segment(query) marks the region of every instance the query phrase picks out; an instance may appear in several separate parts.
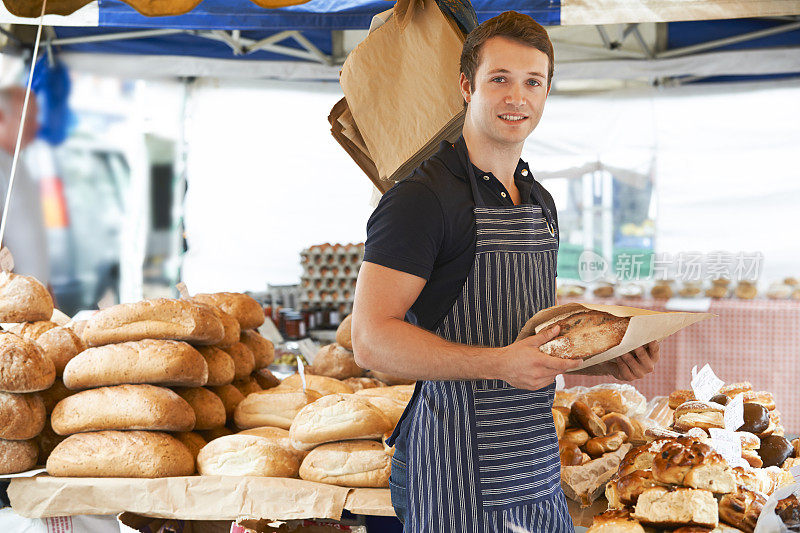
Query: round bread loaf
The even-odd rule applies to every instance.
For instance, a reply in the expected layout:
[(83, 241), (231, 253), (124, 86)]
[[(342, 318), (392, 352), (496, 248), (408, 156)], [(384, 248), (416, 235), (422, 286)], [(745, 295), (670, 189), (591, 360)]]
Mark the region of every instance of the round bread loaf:
[(31, 276), (20, 275), (5, 271), (0, 271), (0, 322), (13, 323), (43, 321), (50, 320), (54, 308), (52, 298), (44, 285)]
[(255, 476), (276, 477), (297, 477), (300, 463), (296, 455), (268, 439), (252, 435), (235, 434), (218, 438), (206, 445), (199, 453), (197, 459), (198, 470), (201, 475)]
[(306, 391), (290, 389), (273, 388), (268, 390), (250, 394), (235, 408), (234, 419), (237, 426), (244, 429), (265, 426), (270, 426), (289, 429), (298, 412), (307, 405), (319, 399), (321, 395), (312, 389)]
[(252, 374), (263, 391), (264, 390), (276, 387), (280, 384), (280, 380), (267, 368), (262, 368), (256, 371)]
[(85, 390), (65, 398), (56, 405), (51, 415), (51, 423), (55, 432), (61, 435), (100, 430), (145, 430), (168, 431), (189, 431), (195, 426), (195, 414), (188, 403), (169, 389), (145, 384), (122, 385)]
[(220, 397), (209, 390), (202, 387), (193, 387), (191, 388), (181, 388), (175, 389), (175, 392), (189, 404), (194, 411), (195, 415), (195, 420), (194, 429), (199, 430), (206, 430), (225, 425), (226, 420), (225, 407)]
[(50, 388), (38, 393), (41, 397), (44, 403), (46, 413), (48, 414), (52, 412), (56, 404), (65, 398), (76, 393), (68, 389), (67, 389), (61, 378), (56, 378), (53, 384)]
[(234, 380), (240, 380), (249, 376), (255, 368), (255, 360), (253, 354), (247, 346), (240, 342), (236, 342), (225, 350), (232, 359), (234, 363)]
[[(317, 392), (321, 395), (336, 394), (348, 394), (353, 392), (352, 388), (345, 384), (339, 380), (325, 376), (307, 374), (305, 375), (307, 389), (311, 389)], [(293, 374), (282, 381), (278, 387), (282, 389), (298, 389), (302, 390), (302, 381), (299, 374)]]
[(259, 392), (262, 390), (254, 376), (248, 376), (243, 379), (234, 381), (232, 384), (246, 397), (248, 395), (255, 392)]
[(343, 348), (352, 352), (353, 348), (351, 334), (352, 315), (347, 315), (337, 328), (336, 335), (336, 342), (343, 347)]
[(241, 332), (239, 340), (250, 349), (254, 356), (255, 368), (260, 369), (267, 367), (274, 361), (275, 355), (274, 346), (272, 342), (264, 337), (254, 330), (245, 330)]
[(216, 344), (223, 340), (224, 330), (222, 323), (212, 309), (184, 300), (158, 298), (134, 303), (119, 304), (99, 311), (88, 320), (82, 332), (84, 342), (90, 346), (99, 346), (108, 344), (153, 339), (189, 341), (195, 344), (206, 345)]
[(365, 371), (356, 364), (353, 353), (347, 350), (342, 346), (338, 344), (330, 344), (321, 347), (316, 354), (312, 368), (313, 374), (317, 375), (326, 376), (341, 380), (348, 378), (361, 376)]
[(41, 391), (50, 387), (55, 379), (55, 368), (53, 362), (45, 357), (38, 345), (15, 334), (6, 332), (0, 332), (0, 391), (21, 393)]
[(382, 411), (373, 405), (365, 398), (350, 394), (331, 394), (323, 397), (300, 410), (289, 427), (293, 446), (302, 450), (307, 450), (326, 442), (356, 439), (380, 439), (383, 434), (392, 428), (392, 424)]
[(207, 443), (207, 442), (199, 433), (192, 431), (186, 432), (179, 432), (172, 434), (176, 439), (186, 446), (192, 455), (192, 457), (196, 460), (198, 453)]
[(360, 390), (373, 388), (386, 387), (386, 384), (379, 380), (374, 378), (364, 377), (353, 377), (342, 380), (345, 384), (349, 386), (356, 392)]
[(282, 447), (296, 456), (301, 463), (309, 452), (296, 449), (292, 445), (289, 431), (281, 428), (266, 426), (241, 431), (237, 434), (244, 435), (252, 435), (264, 438)]
[(150, 339), (87, 349), (69, 362), (65, 368), (63, 380), (66, 387), (73, 390), (112, 385), (145, 383), (174, 386), (200, 386), (206, 384), (208, 377), (208, 366), (203, 356), (195, 349), (185, 342), (166, 340), (151, 340)]
[(413, 385), (416, 380), (412, 380), (395, 376), (381, 372), (370, 370), (370, 375), (375, 378), (391, 386), (408, 385)]
[(236, 406), (245, 398), (241, 391), (231, 384), (227, 385), (210, 387), (210, 390), (220, 398), (224, 406), (226, 414), (226, 420), (232, 420)]
[(0, 439), (11, 440), (25, 440), (33, 438), (41, 432), (45, 423), (46, 415), (44, 402), (39, 394), (17, 394), (0, 392)]
[(17, 324), (8, 330), (24, 338), (35, 342), (42, 350), (44, 355), (53, 361), (57, 376), (61, 376), (67, 363), (74, 357), (85, 349), (83, 342), (71, 329), (58, 326), (55, 322), (45, 321)]
[(38, 453), (38, 448), (35, 440), (4, 440), (0, 439), (0, 474), (10, 474), (24, 472), (30, 470), (36, 465)]
[(376, 488), (387, 487), (391, 469), (391, 457), (385, 453), (382, 443), (374, 441), (347, 441), (324, 444), (312, 450), (304, 460), (300, 468), (300, 477), (305, 480), (349, 487), (371, 487)]
[(583, 359), (607, 351), (620, 343), (626, 332), (630, 317), (618, 317), (606, 312), (586, 310), (579, 310), (558, 316), (534, 328), (537, 334), (543, 330), (558, 325), (560, 329), (558, 336), (539, 347), (542, 352), (555, 357), (570, 359)]
[(265, 319), (263, 309), (257, 301), (248, 295), (240, 293), (224, 292), (219, 293), (201, 294), (194, 295), (193, 299), (209, 305), (217, 306), (223, 311), (233, 316), (239, 323), (242, 330), (245, 330), (257, 328), (263, 324)]
[(179, 441), (166, 433), (146, 431), (101, 431), (72, 435), (56, 446), (47, 460), (46, 468), (49, 475), (61, 477), (111, 477), (154, 478), (192, 475), (194, 471), (194, 460), (189, 450)]
[(210, 346), (197, 347), (197, 351), (204, 357), (208, 367), (208, 379), (206, 385), (211, 386), (220, 386), (229, 384), (234, 380), (235, 370), (235, 366), (234, 361), (228, 353), (217, 347)]

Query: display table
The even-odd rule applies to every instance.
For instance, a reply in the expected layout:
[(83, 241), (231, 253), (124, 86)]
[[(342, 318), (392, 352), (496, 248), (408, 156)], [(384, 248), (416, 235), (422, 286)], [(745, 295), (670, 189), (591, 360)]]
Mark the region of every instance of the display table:
[[(752, 300), (724, 299), (712, 301), (708, 311), (719, 316), (695, 324), (676, 333), (661, 343), (661, 358), (654, 373), (634, 382), (637, 389), (649, 399), (655, 396), (666, 395), (675, 390), (689, 388), (692, 367), (709, 363), (719, 377), (728, 383), (736, 381), (750, 381), (755, 389), (772, 392), (787, 433), (800, 434), (800, 301), (786, 300)], [(560, 299), (560, 304), (572, 301), (622, 305), (664, 311), (666, 301), (647, 299)], [(582, 385), (589, 386), (607, 382), (609, 377), (576, 376), (566, 375), (566, 386)]]

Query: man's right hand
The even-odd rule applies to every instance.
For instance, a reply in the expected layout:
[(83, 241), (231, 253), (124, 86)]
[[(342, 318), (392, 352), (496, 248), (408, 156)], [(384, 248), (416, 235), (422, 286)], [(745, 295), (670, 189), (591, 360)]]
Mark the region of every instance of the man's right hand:
[(517, 388), (532, 390), (537, 390), (547, 386), (552, 383), (557, 375), (578, 367), (582, 361), (553, 357), (542, 352), (539, 347), (556, 337), (560, 330), (559, 326), (555, 326), (536, 335), (519, 340), (504, 348), (499, 356), (498, 367), (499, 378)]

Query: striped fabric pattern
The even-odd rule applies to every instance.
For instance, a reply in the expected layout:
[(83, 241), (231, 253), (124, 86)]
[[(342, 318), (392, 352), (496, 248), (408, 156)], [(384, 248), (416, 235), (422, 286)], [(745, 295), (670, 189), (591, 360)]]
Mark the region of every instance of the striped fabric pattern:
[[(560, 483), (560, 466), (557, 441), (551, 411), (555, 384), (537, 391), (517, 389), (500, 380), (428, 381), (420, 383), (408, 412), (408, 514), (404, 532), (503, 532), (572, 532), (573, 528)], [(523, 205), (506, 208), (475, 208), (477, 232), (476, 259), (461, 294), (436, 331), (439, 336), (458, 343), (498, 347), (510, 344), (529, 317), (539, 310), (554, 305), (557, 239), (552, 237), (539, 206)]]

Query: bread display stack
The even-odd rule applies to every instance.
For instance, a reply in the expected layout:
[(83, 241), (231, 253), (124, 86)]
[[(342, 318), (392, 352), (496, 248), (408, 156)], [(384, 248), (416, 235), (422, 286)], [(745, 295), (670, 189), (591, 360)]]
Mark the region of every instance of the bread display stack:
[[(38, 450), (37, 438), (45, 427), (46, 413), (44, 400), (38, 392), (48, 389), (53, 385), (56, 375), (56, 367), (50, 356), (35, 342), (11, 332), (1, 331), (0, 336), (0, 475), (28, 471), (37, 464)], [(24, 323), (50, 320), (53, 312), (53, 302), (45, 287), (34, 278), (3, 271), (0, 275), (0, 323)]]
[(63, 377), (64, 385), (75, 393), (57, 403), (52, 412), (51, 421), (54, 432), (67, 438), (55, 447), (47, 461), (47, 472), (54, 476), (89, 477), (159, 477), (191, 475), (195, 468), (194, 458), (188, 447), (169, 432), (188, 432), (194, 429), (197, 421), (216, 416), (224, 409), (218, 397), (203, 388), (209, 377), (209, 366), (202, 354), (190, 344), (213, 345), (221, 342), (225, 333), (222, 321), (211, 308), (188, 301), (162, 298), (113, 306), (98, 312), (88, 320), (82, 332), (83, 340), (89, 347), (67, 363)]

